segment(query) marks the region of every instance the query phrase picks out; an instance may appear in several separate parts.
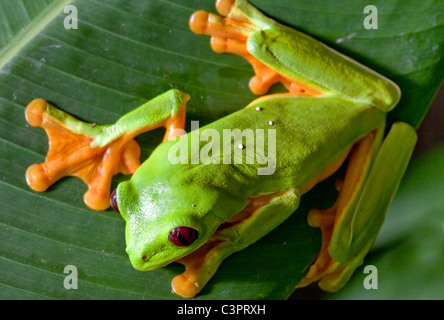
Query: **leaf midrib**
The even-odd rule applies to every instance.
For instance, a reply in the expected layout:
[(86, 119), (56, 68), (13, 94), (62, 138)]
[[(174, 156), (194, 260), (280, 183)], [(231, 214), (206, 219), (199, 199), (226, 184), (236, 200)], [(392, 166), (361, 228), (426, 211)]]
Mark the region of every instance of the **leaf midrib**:
[(9, 44), (4, 47), (0, 52), (0, 70), (24, 47), (48, 24), (60, 13), (65, 6), (69, 4), (73, 0), (58, 0), (53, 3), (49, 6), (32, 20), (30, 24), (19, 33), (11, 39), (9, 40)]

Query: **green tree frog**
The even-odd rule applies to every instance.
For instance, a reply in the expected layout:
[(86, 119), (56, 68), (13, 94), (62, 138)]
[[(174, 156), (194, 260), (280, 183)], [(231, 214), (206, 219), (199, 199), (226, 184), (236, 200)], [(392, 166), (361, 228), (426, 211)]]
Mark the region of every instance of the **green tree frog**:
[[(126, 115), (112, 125), (100, 126), (79, 121), (39, 99), (29, 104), (26, 113), (29, 124), (44, 127), (52, 143), (45, 163), (31, 166), (27, 173), (27, 181), (33, 190), (42, 191), (64, 175), (74, 175), (83, 179), (90, 187), (84, 198), (90, 207), (100, 210), (107, 209), (109, 200), (126, 222), (126, 249), (133, 267), (139, 270), (153, 270), (175, 261), (185, 265), (186, 271), (172, 280), (173, 292), (184, 297), (194, 297), (212, 277), (224, 259), (257, 241), (287, 219), (298, 207), (301, 196), (319, 182), (333, 174), (347, 161), (345, 177), (337, 184), (338, 198), (331, 208), (324, 210), (312, 209), (308, 216), (308, 223), (322, 230), (322, 245), (318, 256), (298, 286), (302, 287), (317, 281), (323, 290), (336, 291), (345, 284), (371, 247), (383, 222), (386, 211), (403, 175), (416, 142), (416, 131), (406, 123), (395, 123), (386, 131), (386, 114), (397, 105), (401, 91), (392, 81), (330, 48), (305, 34), (275, 22), (244, 0), (219, 0), (216, 5), (219, 15), (202, 11), (195, 12), (189, 21), (192, 32), (211, 36), (211, 46), (217, 53), (233, 53), (241, 56), (251, 63), (256, 74), (249, 83), (252, 92), (263, 96), (273, 84), (280, 82), (288, 89), (287, 93), (270, 94), (258, 98), (243, 109), (184, 135), (185, 104), (190, 96), (174, 88)], [(258, 174), (264, 162), (258, 157), (253, 159), (248, 155), (243, 133), (248, 129), (274, 131), (275, 141), (264, 133), (262, 150), (276, 151), (274, 169), (267, 174)], [(133, 138), (140, 133), (161, 126), (167, 128), (164, 140), (141, 166), (138, 161), (140, 150)], [(225, 129), (237, 129), (228, 140), (215, 144), (199, 137), (210, 129), (223, 134)], [(133, 173), (130, 180), (120, 183), (109, 199), (111, 177), (118, 172)], [(231, 142), (230, 156), (240, 155), (242, 161), (227, 163), (218, 158), (227, 155), (213, 146), (222, 147)], [(205, 163), (192, 161), (194, 156), (211, 144), (211, 162)], [(171, 149), (187, 151), (185, 161), (171, 163)]]

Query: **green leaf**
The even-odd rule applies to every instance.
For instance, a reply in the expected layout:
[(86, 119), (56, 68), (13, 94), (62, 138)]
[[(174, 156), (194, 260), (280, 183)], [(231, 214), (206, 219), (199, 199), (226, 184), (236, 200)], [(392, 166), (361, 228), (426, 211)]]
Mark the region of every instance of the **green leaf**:
[[(47, 151), (47, 138), (43, 130), (28, 126), (24, 118), (24, 108), (33, 98), (41, 97), (74, 116), (90, 122), (113, 123), (122, 115), (173, 86), (191, 94), (186, 121), (199, 120), (203, 124), (242, 108), (256, 97), (248, 90), (248, 82), (253, 73), (250, 66), (238, 56), (216, 54), (210, 50), (208, 37), (195, 35), (188, 29), (188, 19), (193, 12), (200, 9), (215, 12), (214, 1), (106, 0), (44, 0), (0, 0), (0, 270), (0, 298), (63, 299), (169, 299), (178, 298), (170, 293), (170, 280), (183, 269), (176, 264), (151, 272), (138, 272), (132, 269), (125, 252), (123, 219), (112, 211), (98, 212), (87, 209), (81, 199), (87, 187), (76, 178), (63, 179), (43, 194), (30, 190), (25, 181), (25, 171), (29, 165), (43, 161)], [(419, 125), (442, 79), (443, 21), (441, 1), (422, 1), (419, 8), (417, 1), (377, 1), (373, 3), (378, 9), (378, 29), (366, 30), (363, 26), (365, 0), (330, 1), (252, 0), (253, 4), (277, 20), (308, 33), (392, 79), (399, 84), (403, 92), (401, 103), (390, 116), (390, 121), (404, 120), (415, 126)], [(310, 207), (328, 207), (334, 200), (333, 179), (329, 179), (304, 197), (300, 209), (286, 222), (257, 243), (228, 259), (197, 299), (284, 299), (290, 294), (320, 247), (320, 232), (306, 224), (306, 215)], [(162, 131), (157, 130), (138, 137), (144, 159), (161, 140)], [(78, 267), (78, 290), (66, 290), (63, 285), (66, 275), (63, 268), (69, 264)], [(78, 9), (78, 29), (64, 29), (64, 22), (69, 16), (62, 10), (69, 3)], [(113, 180), (114, 185), (127, 178), (120, 176)]]

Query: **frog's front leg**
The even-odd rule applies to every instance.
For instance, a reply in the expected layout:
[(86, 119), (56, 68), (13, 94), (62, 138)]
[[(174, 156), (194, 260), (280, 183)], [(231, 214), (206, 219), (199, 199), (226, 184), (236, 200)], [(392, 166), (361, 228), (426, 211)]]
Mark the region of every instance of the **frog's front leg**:
[(247, 60), (253, 67), (255, 74), (251, 79), (249, 85), (251, 90), (254, 94), (261, 95), (267, 93), (270, 87), (276, 83), (280, 83), (284, 85), (290, 93), (301, 95), (311, 96), (320, 95), (320, 91), (285, 75), (279, 72), (275, 69), (266, 65), (248, 51), (247, 46), (248, 38), (264, 26), (260, 24), (268, 19), (262, 15), (254, 20), (255, 15), (260, 15), (260, 13), (255, 11), (250, 11), (250, 16), (247, 16), (242, 9), (248, 11), (249, 5), (244, 8), (233, 0), (219, 0), (216, 4), (216, 8), (221, 16), (203, 11), (197, 11), (191, 16), (189, 25), (192, 31), (198, 34), (203, 34), (211, 36), (211, 46), (214, 51), (218, 53), (230, 53), (238, 55)]
[(299, 204), (300, 194), (298, 190), (291, 189), (286, 191), (252, 198), (243, 210), (221, 225), (208, 241), (202, 246), (183, 258), (177, 261), (185, 266), (186, 269), (184, 273), (175, 277), (172, 282), (173, 292), (183, 297), (190, 298), (195, 296), (205, 285), (215, 273), (222, 262), (230, 255), (243, 249), (261, 238), (288, 218), (297, 208)]
[(302, 287), (319, 280), (319, 286), (326, 291), (336, 291), (346, 284), (356, 268), (361, 265), (365, 256), (370, 249), (382, 225), (388, 207), (399, 185), (408, 163), (416, 142), (416, 133), (414, 129), (405, 123), (395, 123), (381, 145), (381, 139), (383, 135), (383, 127), (371, 133), (357, 143), (350, 153), (347, 171), (343, 181), (338, 187), (339, 195), (335, 203), (331, 208), (324, 210), (313, 209), (309, 214), (308, 220), (310, 225), (321, 228), (322, 234), (322, 246), (316, 261), (297, 287)]
[(185, 117), (185, 106), (190, 96), (177, 90), (171, 90), (155, 98), (119, 119), (114, 125), (99, 125), (85, 123), (54, 107), (42, 99), (36, 99), (27, 106), (25, 115), (29, 124), (43, 128), (47, 133), (49, 141), (49, 150), (44, 163), (31, 165), (28, 169), (26, 175), (27, 183), (33, 190), (42, 192), (55, 182), (66, 176), (76, 176), (83, 180), (88, 186), (88, 190), (84, 196), (85, 203), (91, 208), (97, 210), (104, 210), (110, 206), (110, 189), (112, 177), (117, 173), (132, 174), (140, 165), (140, 148), (133, 138), (143, 132), (164, 126), (166, 130), (164, 141), (183, 133)]

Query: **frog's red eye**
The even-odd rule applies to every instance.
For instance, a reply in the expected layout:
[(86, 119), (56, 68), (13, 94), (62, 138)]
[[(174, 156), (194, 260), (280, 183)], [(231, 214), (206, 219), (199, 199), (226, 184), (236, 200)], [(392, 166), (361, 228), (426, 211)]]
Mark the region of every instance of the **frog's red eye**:
[(183, 227), (178, 227), (176, 228), (169, 234), (168, 239), (175, 245), (181, 247), (185, 247), (191, 245), (198, 237), (198, 233), (196, 230), (189, 227), (181, 226)]
[(117, 203), (117, 200), (116, 189), (112, 192), (110, 200), (112, 208), (117, 212), (120, 213)]

